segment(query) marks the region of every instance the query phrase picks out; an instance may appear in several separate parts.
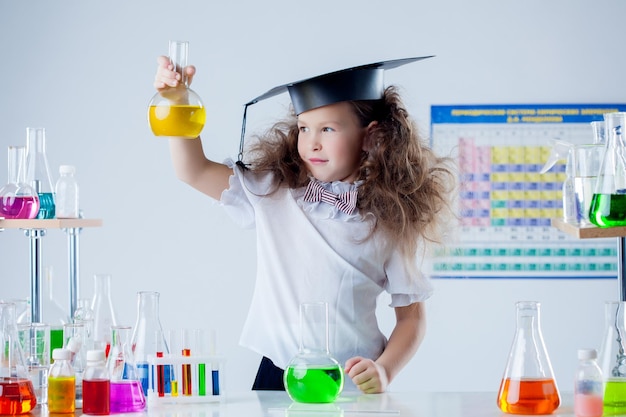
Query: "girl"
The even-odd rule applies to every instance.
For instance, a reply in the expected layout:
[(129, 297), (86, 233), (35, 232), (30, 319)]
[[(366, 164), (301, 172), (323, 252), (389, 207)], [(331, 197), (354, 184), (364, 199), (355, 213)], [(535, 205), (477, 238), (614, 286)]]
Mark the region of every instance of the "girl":
[[(445, 226), (453, 217), (450, 202), (456, 178), (450, 159), (437, 156), (420, 137), (395, 88), (382, 86), (382, 70), (420, 59), (412, 58), (352, 68), (279, 87), (245, 105), (289, 90), (294, 112), (257, 139), (247, 150), (250, 160), (245, 163), (241, 160), (218, 163), (205, 158), (200, 139), (171, 138), (169, 142), (174, 168), (178, 178), (219, 202), (240, 226), (257, 228), (257, 275), (253, 298), (240, 343), (263, 356), (253, 389), (283, 389), (283, 369), (298, 350), (298, 307), (303, 301), (326, 301), (329, 306), (330, 354), (344, 365), (347, 377), (364, 393), (381, 393), (412, 357), (423, 339), (426, 325), (424, 301), (432, 294), (432, 286), (419, 269), (431, 243), (441, 243)], [(181, 86), (181, 74), (175, 71), (167, 57), (159, 57), (154, 86), (162, 94), (170, 94)], [(396, 324), (388, 339), (379, 330), (375, 314), (377, 297), (384, 290), (391, 295), (391, 307), (395, 308)], [(184, 70), (189, 83), (196, 69), (191, 65)]]

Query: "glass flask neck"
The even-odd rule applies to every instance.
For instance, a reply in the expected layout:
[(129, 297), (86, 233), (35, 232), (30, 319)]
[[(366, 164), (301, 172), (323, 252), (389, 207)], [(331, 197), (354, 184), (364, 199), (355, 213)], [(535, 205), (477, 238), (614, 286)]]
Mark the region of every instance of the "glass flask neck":
[(540, 304), (536, 302), (519, 302), (516, 304), (517, 318), (517, 324), (518, 328), (524, 328), (536, 330), (539, 330), (540, 310)]
[(154, 319), (158, 321), (159, 303), (159, 298), (160, 294), (157, 292), (138, 292), (138, 317), (146, 319)]
[(0, 350), (0, 377), (23, 377), (27, 375), (24, 356), (18, 338), (16, 315), (16, 307), (14, 303), (0, 302), (0, 346), (3, 346)]
[(25, 182), (25, 160), (26, 148), (23, 146), (8, 146), (8, 183), (20, 184)]
[(111, 279), (110, 275), (101, 275), (99, 274), (94, 276), (95, 284), (95, 297), (102, 296), (109, 298), (110, 294), (111, 282), (110, 284)]
[(189, 42), (185, 41), (169, 41), (169, 56), (170, 62), (173, 66), (173, 70), (181, 75), (181, 82), (188, 88), (188, 79), (185, 70), (188, 64), (188, 54)]
[(318, 303), (302, 303), (300, 306), (300, 351), (303, 353), (322, 353), (329, 354), (328, 339), (328, 303), (320, 302)]

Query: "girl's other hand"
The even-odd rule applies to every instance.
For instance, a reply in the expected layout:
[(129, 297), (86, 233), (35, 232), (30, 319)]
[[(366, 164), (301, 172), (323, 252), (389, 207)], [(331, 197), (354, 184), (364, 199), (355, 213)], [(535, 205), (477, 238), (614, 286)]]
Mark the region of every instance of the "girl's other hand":
[(345, 366), (345, 372), (362, 392), (372, 394), (385, 392), (389, 383), (386, 371), (382, 366), (378, 364), (373, 360), (361, 357), (354, 357), (347, 360)]
[[(181, 85), (181, 74), (173, 71), (174, 67), (170, 62), (169, 58), (165, 56), (159, 56), (157, 59), (158, 66), (154, 82), (154, 87), (158, 92), (162, 92), (171, 88), (175, 88)], [(191, 84), (193, 77), (195, 74), (196, 70), (194, 66), (191, 65), (184, 68), (188, 84)]]

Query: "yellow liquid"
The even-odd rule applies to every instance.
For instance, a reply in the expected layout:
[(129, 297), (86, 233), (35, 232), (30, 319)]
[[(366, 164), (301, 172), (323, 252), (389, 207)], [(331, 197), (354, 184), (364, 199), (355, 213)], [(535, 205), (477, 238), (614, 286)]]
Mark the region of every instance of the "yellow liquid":
[(148, 114), (150, 126), (154, 135), (159, 136), (177, 137), (194, 138), (198, 137), (204, 126), (206, 119), (206, 111), (204, 107), (197, 105), (160, 105), (156, 106), (150, 106)]
[(73, 413), (75, 410), (75, 377), (49, 377), (48, 382), (48, 408), (50, 413)]

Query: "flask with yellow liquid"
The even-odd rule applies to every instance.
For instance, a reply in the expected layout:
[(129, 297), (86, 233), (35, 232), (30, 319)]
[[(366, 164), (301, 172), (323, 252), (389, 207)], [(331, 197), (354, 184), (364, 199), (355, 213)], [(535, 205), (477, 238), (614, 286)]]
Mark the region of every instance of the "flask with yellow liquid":
[(177, 87), (157, 93), (152, 97), (148, 107), (148, 120), (152, 131), (155, 136), (193, 138), (198, 137), (204, 126), (206, 118), (206, 110), (200, 98), (188, 85), (187, 75), (184, 70), (187, 65), (189, 41), (169, 41), (169, 58), (174, 70), (181, 75), (181, 81)]

